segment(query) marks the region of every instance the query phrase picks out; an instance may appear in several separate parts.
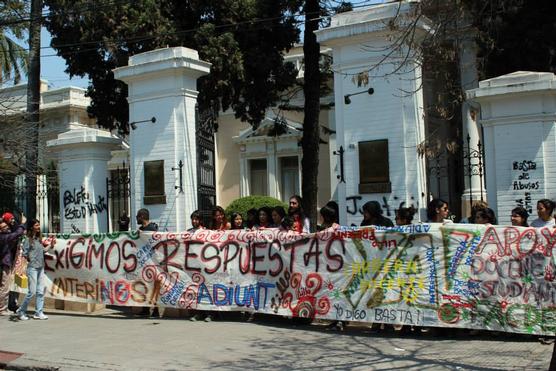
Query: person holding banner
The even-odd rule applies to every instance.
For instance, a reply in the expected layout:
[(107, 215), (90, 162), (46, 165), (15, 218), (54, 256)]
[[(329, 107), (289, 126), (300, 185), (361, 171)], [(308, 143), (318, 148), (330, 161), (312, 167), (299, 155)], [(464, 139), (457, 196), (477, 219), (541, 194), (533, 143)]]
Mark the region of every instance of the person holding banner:
[(416, 210), (413, 206), (407, 207), (403, 207), (404, 203), (402, 201), (399, 208), (396, 212), (395, 221), (397, 226), (410, 225), (412, 224), (413, 218), (416, 212)]
[(139, 210), (138, 209), (136, 216), (136, 221), (140, 231), (150, 232), (154, 232), (158, 231), (158, 225), (155, 223), (150, 221), (150, 214), (148, 209), (143, 208)]
[(434, 199), (429, 202), (427, 209), (427, 214), (428, 222), (433, 223), (439, 223), (452, 222), (449, 218), (449, 210), (448, 203), (441, 199)]
[(272, 221), (271, 215), (273, 210), (269, 207), (263, 206), (265, 207), (261, 207), (258, 211), (258, 224), (253, 227), (255, 229), (263, 229), (272, 228), (275, 226), (271, 223)]
[(216, 206), (213, 211), (212, 214), (212, 224), (211, 229), (214, 230), (227, 230), (231, 229), (231, 224), (227, 220), (224, 209), (220, 206)]
[(305, 215), (302, 205), (302, 201), (301, 197), (297, 195), (290, 196), (289, 204), (288, 213), (293, 222), (292, 226), (292, 230), (298, 233), (310, 233), (310, 220)]
[(526, 209), (522, 207), (518, 206), (511, 211), (511, 220), (512, 226), (516, 226), (527, 227), (529, 226), (527, 222), (529, 215)]
[(548, 227), (554, 227), (556, 224), (554, 219), (553, 214), (556, 204), (552, 200), (546, 199), (540, 199), (537, 204), (537, 210), (538, 218), (531, 223), (531, 227), (539, 228)]
[(272, 209), (272, 213), (271, 214), (273, 223), (276, 228), (280, 228), (280, 230), (287, 230), (289, 229), (288, 224), (286, 218), (286, 213), (285, 209), (281, 206), (277, 206)]
[[(10, 253), (11, 260), (14, 266), (17, 259), (17, 255), (19, 254), (20, 237), (6, 244), (8, 245), (8, 250)], [(15, 217), (11, 212), (5, 212), (2, 216), (2, 221), (7, 224), (11, 232), (15, 232), (18, 227)], [(8, 298), (8, 309), (14, 313), (18, 310), (17, 300), (19, 296), (19, 293), (11, 291)], [(25, 224), (25, 217), (21, 214), (21, 224)], [(13, 269), (11, 276), (13, 280)]]
[(321, 231), (330, 229), (331, 230), (337, 230), (340, 226), (338, 223), (338, 214), (336, 210), (333, 205), (327, 204), (320, 209), (321, 224), (318, 229)]
[(202, 221), (202, 217), (199, 211), (200, 210), (195, 210), (191, 215), (190, 217), (192, 226), (192, 228), (188, 229), (187, 232), (192, 233), (200, 229), (204, 229)]
[(493, 225), (497, 224), (497, 222), (495, 214), (493, 210), (489, 208), (485, 208), (478, 211), (477, 212), (475, 216), (475, 224), (486, 224)]
[(232, 225), (231, 229), (238, 229), (242, 230), (245, 229), (244, 221), (243, 220), (243, 216), (238, 212), (233, 212), (231, 215)]
[(20, 236), (24, 234), (25, 230), (22, 225), (17, 226), (13, 232), (10, 230), (10, 226), (2, 220), (0, 223), (0, 316), (5, 315), (9, 315), (8, 310), (8, 303), (9, 291), (13, 278), (13, 268), (15, 264), (15, 260), (12, 256), (11, 249), (13, 241), (18, 241)]
[(44, 258), (46, 249), (52, 247), (54, 243), (50, 240), (43, 240), (41, 232), (40, 222), (36, 219), (29, 219), (27, 226), (26, 238), (23, 243), (23, 248), (22, 255), (28, 261), (27, 270), (27, 275), (29, 282), (29, 288), (22, 304), (16, 313), (20, 320), (28, 320), (27, 311), (27, 307), (33, 296), (36, 296), (36, 301), (34, 319), (43, 320), (49, 319), (43, 312), (45, 287)]
[(378, 201), (369, 201), (364, 204), (362, 208), (363, 212), (363, 220), (360, 226), (372, 226), (393, 227), (394, 225), (391, 220), (383, 216), (383, 211)]

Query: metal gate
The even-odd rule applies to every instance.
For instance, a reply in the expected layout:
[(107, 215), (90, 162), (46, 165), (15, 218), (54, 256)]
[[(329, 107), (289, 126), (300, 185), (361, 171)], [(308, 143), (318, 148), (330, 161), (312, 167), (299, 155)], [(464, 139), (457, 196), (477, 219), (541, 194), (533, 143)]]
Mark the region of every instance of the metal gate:
[(215, 164), (215, 151), (214, 134), (217, 130), (218, 126), (217, 121), (217, 116), (213, 110), (206, 110), (201, 113), (196, 106), (196, 143), (197, 157), (198, 209), (202, 216), (204, 224), (208, 226), (211, 220), (211, 214), (213, 209), (216, 205)]
[[(471, 139), (468, 135), (464, 141), (460, 141), (457, 151), (449, 151), (444, 148), (427, 157), (427, 184), (429, 197), (445, 199), (449, 204), (451, 211), (455, 214), (458, 219), (462, 216), (461, 203), (460, 199), (464, 196), (465, 182), (466, 179), (470, 185), (472, 178), (479, 177), (480, 183), (480, 200), (483, 201), (486, 195), (483, 185), (485, 176), (484, 159), (484, 149), (479, 139), (475, 146), (478, 149), (473, 149), (471, 145)], [(469, 211), (473, 203), (479, 199), (474, 199), (471, 193), (469, 193)]]
[(107, 223), (109, 231), (125, 231), (129, 230), (131, 216), (129, 216), (131, 199), (130, 184), (130, 174), (129, 169), (124, 162), (121, 168), (119, 167), (114, 170), (110, 170), (109, 177), (106, 179), (107, 195), (108, 202)]
[(16, 174), (4, 173), (0, 175), (0, 213), (8, 211), (16, 215), (18, 219), (24, 214), (27, 208), (27, 194), (36, 194), (36, 217), (41, 223), (41, 229), (43, 233), (55, 233), (60, 232), (60, 205), (59, 184), (57, 170), (54, 164), (50, 164), (43, 173), (37, 175), (37, 180), (36, 189), (29, 189), (25, 180), (25, 175), (21, 174)]

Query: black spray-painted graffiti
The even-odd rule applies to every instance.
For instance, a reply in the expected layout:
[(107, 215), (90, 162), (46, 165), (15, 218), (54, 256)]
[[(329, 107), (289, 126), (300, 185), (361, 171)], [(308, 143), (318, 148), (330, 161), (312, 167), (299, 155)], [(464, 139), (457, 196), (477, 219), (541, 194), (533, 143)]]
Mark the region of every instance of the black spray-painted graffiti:
[[(535, 180), (537, 166), (536, 162), (527, 160), (521, 161), (514, 161), (512, 165), (512, 170), (518, 173), (517, 180), (513, 180), (513, 191), (525, 191), (522, 196), (515, 200), (517, 205), (525, 208), (530, 215), (533, 211), (533, 205), (530, 190), (536, 190), (540, 189), (540, 181)], [(532, 175), (531, 172), (535, 172)]]
[[(363, 215), (363, 210), (358, 206), (358, 201), (362, 200), (362, 196), (358, 195), (354, 195), (352, 196), (346, 197), (346, 204), (347, 202), (346, 210), (348, 214), (355, 215), (359, 214)], [(392, 216), (392, 210), (390, 205), (388, 202), (387, 198), (383, 196), (382, 199), (383, 202), (381, 206), (385, 211), (386, 216)], [(412, 201), (411, 206), (418, 208), (419, 203), (417, 201), (415, 206)], [(399, 205), (401, 207), (406, 204), (403, 202)], [(398, 200), (398, 196), (394, 196), (393, 199)], [(414, 201), (415, 199), (412, 195), (411, 200)]]
[(65, 190), (63, 199), (64, 205), (64, 215), (65, 219), (69, 220), (85, 218), (87, 214), (91, 216), (94, 214), (99, 214), (107, 210), (107, 205), (103, 196), (97, 194), (97, 200), (91, 200), (88, 191), (87, 193), (83, 184), (79, 190), (74, 188), (73, 191)]
[(531, 177), (530, 172), (536, 170), (537, 166), (536, 162), (524, 160), (525, 161), (514, 161), (512, 169), (515, 171), (520, 172), (518, 179), (513, 182), (513, 190), (538, 190), (540, 187), (540, 182)]

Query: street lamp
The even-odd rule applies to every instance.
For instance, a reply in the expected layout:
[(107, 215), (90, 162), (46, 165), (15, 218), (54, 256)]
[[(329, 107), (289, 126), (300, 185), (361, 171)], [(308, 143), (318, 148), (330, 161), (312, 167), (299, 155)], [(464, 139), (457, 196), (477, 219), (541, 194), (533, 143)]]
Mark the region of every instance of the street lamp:
[(136, 125), (140, 123), (150, 122), (154, 124), (155, 122), (156, 124), (156, 119), (157, 118), (153, 117), (150, 119), (130, 122), (131, 129), (134, 130), (138, 127)]

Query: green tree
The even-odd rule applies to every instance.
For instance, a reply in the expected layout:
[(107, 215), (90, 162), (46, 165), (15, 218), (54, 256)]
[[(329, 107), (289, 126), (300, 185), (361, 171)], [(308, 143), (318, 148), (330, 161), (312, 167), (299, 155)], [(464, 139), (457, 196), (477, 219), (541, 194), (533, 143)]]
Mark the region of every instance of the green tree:
[(28, 69), (27, 52), (25, 48), (19, 45), (17, 41), (23, 38), (27, 24), (26, 20), (28, 12), (24, 1), (18, 0), (4, 0), (0, 5), (0, 85), (13, 79), (14, 84), (19, 83), (23, 74), (27, 74)]
[(478, 37), (480, 48), (479, 60), (483, 62), (480, 71), (483, 78), (490, 78), (520, 70), (556, 72), (556, 40), (553, 36), (556, 32), (556, 2), (549, 0), (525, 1), (521, 0), (493, 0), (486, 2), (479, 2), (471, 0), (466, 0), (465, 4), (471, 13), (474, 25), (479, 32)]
[(279, 93), (295, 82), (296, 72), (292, 64), (283, 64), (283, 53), (297, 41), (299, 33), (293, 12), (298, 5), (298, 0), (210, 0), (206, 1), (154, 0), (141, 0), (134, 2), (92, 2), (85, 0), (45, 0), (50, 12), (45, 25), (53, 35), (52, 46), (66, 61), (67, 71), (72, 76), (89, 76), (91, 82), (87, 92), (92, 101), (89, 112), (98, 122), (100, 126), (124, 132), (128, 132), (127, 86), (115, 80), (111, 71), (116, 67), (126, 65), (131, 55), (167, 46), (184, 46), (198, 50), (201, 58), (212, 63), (211, 74), (199, 80), (199, 102), (201, 109), (210, 108), (217, 110), (232, 108), (238, 117), (256, 126), (264, 117), (266, 109), (278, 101)]

